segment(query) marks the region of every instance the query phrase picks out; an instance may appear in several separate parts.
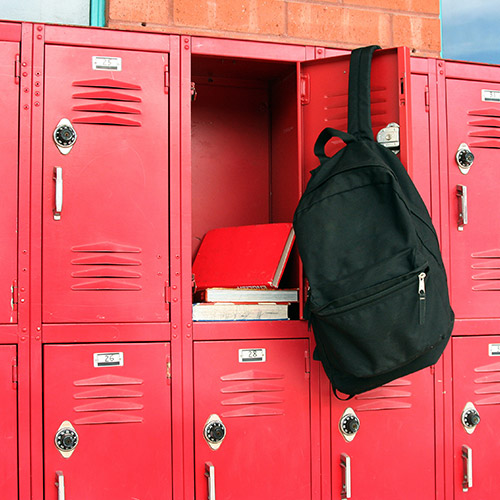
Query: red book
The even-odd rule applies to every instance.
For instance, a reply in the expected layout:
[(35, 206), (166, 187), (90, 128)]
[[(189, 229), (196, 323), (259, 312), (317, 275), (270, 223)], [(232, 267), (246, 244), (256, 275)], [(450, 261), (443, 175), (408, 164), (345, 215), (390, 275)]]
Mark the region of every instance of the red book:
[(196, 285), (198, 289), (217, 287), (235, 288), (248, 287), (277, 288), (292, 248), (294, 237), (294, 231), (291, 223), (259, 224), (258, 225), (230, 227), (215, 229), (207, 232), (202, 242), (193, 264), (193, 272)]

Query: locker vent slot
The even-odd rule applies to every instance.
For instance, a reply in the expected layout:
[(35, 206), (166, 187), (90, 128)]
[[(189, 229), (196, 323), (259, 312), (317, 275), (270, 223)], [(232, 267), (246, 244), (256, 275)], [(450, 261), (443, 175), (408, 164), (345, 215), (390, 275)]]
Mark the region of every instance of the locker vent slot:
[(79, 425), (113, 424), (124, 423), (142, 423), (144, 418), (139, 415), (144, 408), (143, 404), (135, 398), (142, 398), (145, 394), (141, 391), (122, 387), (131, 385), (136, 386), (143, 384), (143, 380), (134, 378), (119, 376), (111, 374), (74, 381), (73, 385), (77, 387), (84, 387), (95, 388), (73, 394), (78, 404), (72, 408), (79, 416), (73, 421)]
[(81, 92), (77, 92), (72, 95), (73, 99), (88, 99), (94, 101), (89, 103), (74, 106), (73, 110), (77, 112), (84, 112), (88, 114), (74, 116), (71, 122), (81, 124), (106, 125), (129, 126), (137, 127), (142, 125), (140, 121), (122, 116), (122, 114), (141, 114), (141, 110), (135, 106), (126, 105), (120, 103), (142, 103), (141, 98), (134, 94), (122, 92), (123, 90), (130, 91), (137, 91), (142, 90), (140, 86), (124, 82), (115, 81), (111, 79), (97, 79), (84, 81), (74, 82), (72, 86), (83, 87), (90, 87), (91, 89)]
[[(500, 249), (493, 249), (491, 250), (474, 253), (471, 255), (473, 262), (471, 266), (473, 270), (472, 279), (474, 283), (471, 290), (478, 291), (500, 291)], [(482, 271), (477, 271), (479, 269)]]
[(398, 379), (381, 387), (354, 397), (353, 408), (357, 411), (375, 411), (386, 410), (409, 409), (413, 407), (411, 401), (412, 393), (410, 389), (411, 381), (407, 379)]
[(469, 143), (470, 147), (496, 149), (500, 148), (500, 109), (492, 108), (484, 108), (486, 109), (481, 109), (469, 111), (469, 116), (474, 117), (481, 117), (469, 120), (468, 124), (473, 128), (468, 134), (471, 139)]
[(475, 368), (474, 371), (482, 375), (474, 380), (474, 383), (478, 385), (474, 392), (478, 395), (483, 396), (488, 396), (474, 401), (474, 404), (479, 406), (500, 405), (500, 362), (496, 362), (491, 364)]
[[(141, 254), (141, 248), (107, 242), (77, 246), (72, 248), (72, 252), (85, 255), (71, 260), (71, 265), (78, 266), (71, 274), (72, 278), (79, 281), (70, 287), (75, 291), (139, 291), (143, 289), (135, 280), (141, 279), (142, 275), (135, 267), (142, 265), (142, 261), (126, 254)], [(79, 266), (92, 266), (83, 269)], [(82, 281), (90, 277), (91, 281)], [(128, 269), (129, 265), (133, 269)]]
[(277, 381), (285, 379), (283, 374), (274, 373), (263, 370), (249, 370), (221, 376), (221, 380), (224, 384), (220, 391), (224, 396), (221, 402), (224, 409), (221, 415), (226, 418), (239, 417), (278, 416), (283, 415), (284, 411), (281, 406), (284, 402), (283, 393), (286, 387)]

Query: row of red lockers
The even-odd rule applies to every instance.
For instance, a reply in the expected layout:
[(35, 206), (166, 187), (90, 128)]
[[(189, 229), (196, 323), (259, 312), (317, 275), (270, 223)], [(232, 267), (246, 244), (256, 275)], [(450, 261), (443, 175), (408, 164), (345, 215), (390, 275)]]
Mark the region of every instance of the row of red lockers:
[[(346, 127), (348, 57), (340, 50), (280, 44), (5, 22), (0, 25), (1, 166), (0, 353), (0, 483), (3, 499), (92, 500), (227, 499), (407, 499), (496, 498), (500, 457), (496, 427), (500, 397), (500, 332), (499, 328), (500, 210), (496, 193), (500, 139), (500, 67), (410, 57), (408, 49), (389, 49), (375, 55), (372, 79), (373, 131), (399, 149), (440, 231), (457, 322), (452, 342), (438, 365), (346, 402), (335, 401), (317, 363), (311, 360), (312, 341), (304, 321), (193, 324), (191, 320), (191, 260), (205, 231), (217, 226), (289, 221), (315, 160), (311, 152), (315, 137), (324, 126)], [(291, 262), (290, 285), (303, 287), (298, 263)]]

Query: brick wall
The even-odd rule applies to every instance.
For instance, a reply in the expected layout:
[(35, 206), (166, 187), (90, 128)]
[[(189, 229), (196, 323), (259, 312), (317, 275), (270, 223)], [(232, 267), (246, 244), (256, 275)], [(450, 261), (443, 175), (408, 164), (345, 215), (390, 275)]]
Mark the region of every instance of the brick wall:
[(113, 28), (168, 32), (208, 36), (265, 40), (343, 48), (349, 48), (376, 43), (384, 47), (406, 45), (417, 55), (438, 56), (441, 48), (439, 9), (440, 0), (107, 0), (107, 25)]

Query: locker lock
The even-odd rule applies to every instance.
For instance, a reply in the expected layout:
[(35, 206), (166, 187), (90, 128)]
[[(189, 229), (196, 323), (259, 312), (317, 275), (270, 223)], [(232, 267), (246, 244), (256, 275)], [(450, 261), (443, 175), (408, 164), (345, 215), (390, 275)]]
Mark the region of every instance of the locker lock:
[(69, 421), (64, 421), (59, 428), (55, 436), (54, 442), (56, 447), (64, 458), (69, 458), (78, 444), (79, 439), (78, 435), (74, 428)]
[(339, 422), (339, 429), (341, 433), (345, 440), (349, 442), (353, 440), (360, 427), (360, 422), (357, 416), (352, 408), (347, 408), (344, 412)]
[(400, 127), (398, 123), (392, 122), (378, 132), (377, 137), (377, 142), (392, 151), (396, 154), (398, 154), (400, 149)]
[(62, 154), (67, 154), (71, 151), (72, 147), (76, 142), (77, 136), (76, 132), (71, 123), (68, 119), (62, 118), (56, 127), (53, 133), (53, 138), (56, 145), (59, 150)]
[(207, 443), (213, 450), (217, 450), (220, 446), (226, 435), (226, 429), (224, 425), (218, 416), (214, 414), (209, 417), (209, 418), (205, 424), (204, 429), (204, 437)]
[(462, 424), (467, 433), (472, 434), (477, 426), (480, 422), (480, 416), (478, 412), (472, 403), (467, 403), (462, 413), (461, 418)]
[(466, 143), (462, 143), (459, 147), (456, 154), (456, 161), (458, 165), (460, 170), (464, 175), (468, 173), (474, 161), (474, 155), (471, 151), (469, 147)]

